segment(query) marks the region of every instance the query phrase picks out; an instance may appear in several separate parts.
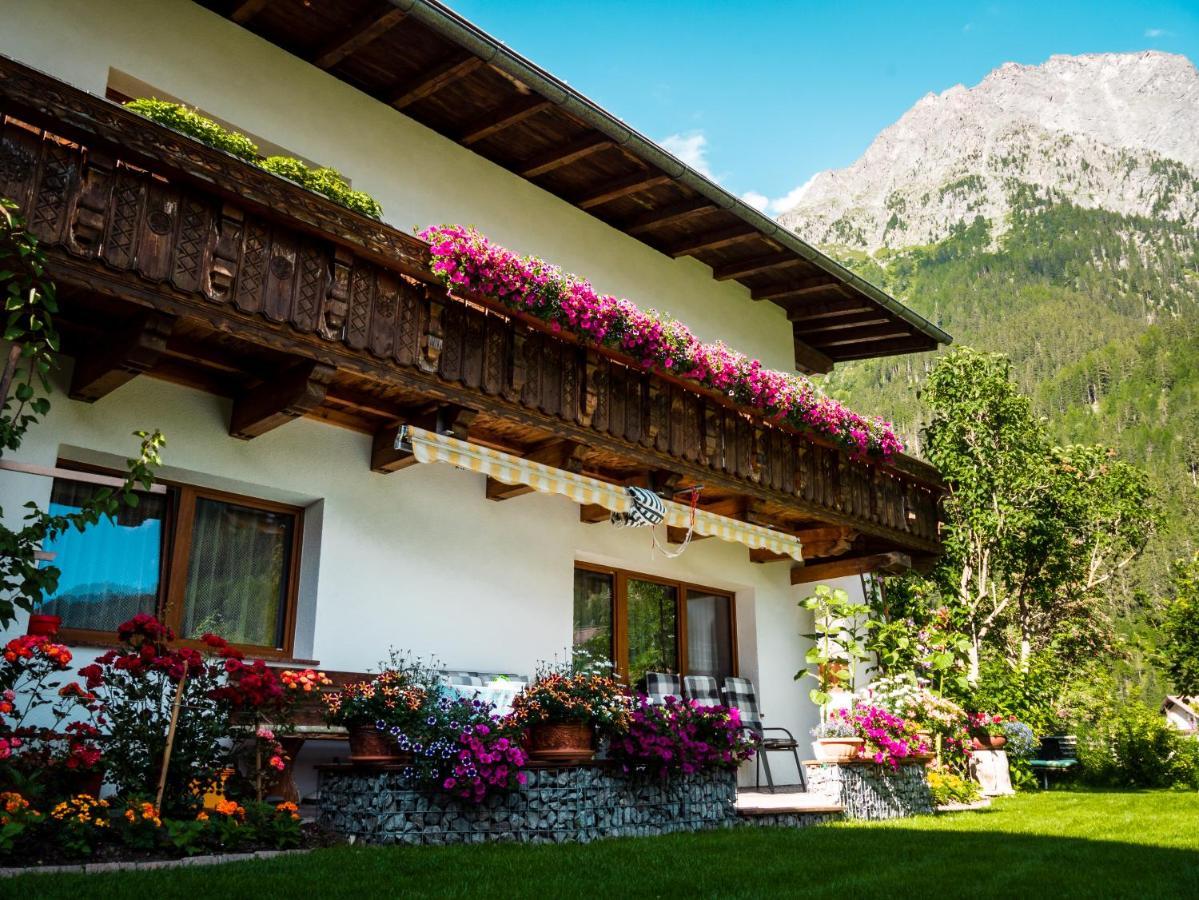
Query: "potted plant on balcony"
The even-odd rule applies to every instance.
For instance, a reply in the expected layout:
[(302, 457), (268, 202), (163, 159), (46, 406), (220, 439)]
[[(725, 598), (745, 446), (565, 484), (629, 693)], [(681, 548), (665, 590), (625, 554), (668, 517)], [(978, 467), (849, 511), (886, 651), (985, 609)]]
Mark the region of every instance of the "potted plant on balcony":
[(577, 654), (573, 663), (539, 663), (533, 682), (513, 701), (513, 717), (526, 729), (530, 760), (574, 764), (588, 761), (594, 756), (597, 733), (614, 733), (625, 729), (629, 714), (629, 703), (622, 687), (602, 665), (596, 665), (586, 654)]
[(980, 751), (998, 750), (1003, 748), (1007, 742), (1007, 738), (1000, 727), (1004, 720), (1002, 716), (983, 712), (970, 713), (968, 724), (968, 729), (973, 749)]
[(858, 735), (856, 726), (848, 718), (845, 710), (836, 710), (826, 720), (810, 732), (815, 739), (813, 747), (817, 760), (832, 762), (846, 762), (858, 757), (864, 742)]

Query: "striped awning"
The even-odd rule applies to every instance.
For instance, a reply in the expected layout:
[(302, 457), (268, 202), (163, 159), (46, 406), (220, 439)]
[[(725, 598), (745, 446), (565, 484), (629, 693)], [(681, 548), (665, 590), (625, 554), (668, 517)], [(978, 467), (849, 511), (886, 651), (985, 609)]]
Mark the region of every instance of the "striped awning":
[[(613, 484), (415, 427), (404, 426), (396, 440), (410, 444), (414, 457), (421, 463), (441, 462), (486, 475), (508, 485), (525, 485), (538, 492), (564, 496), (580, 504), (599, 505), (613, 512), (627, 512), (632, 504), (623, 486)], [(802, 544), (796, 537), (761, 526), (698, 509), (666, 500), (666, 524), (685, 529), (690, 527), (693, 513), (695, 534), (738, 543), (753, 549), (762, 549), (803, 562)]]

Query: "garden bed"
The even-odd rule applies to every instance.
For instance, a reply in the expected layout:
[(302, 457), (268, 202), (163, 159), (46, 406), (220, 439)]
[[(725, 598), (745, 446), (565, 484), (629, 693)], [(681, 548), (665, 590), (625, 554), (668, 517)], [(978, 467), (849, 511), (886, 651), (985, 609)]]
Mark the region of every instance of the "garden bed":
[(415, 790), (398, 766), (370, 769), (343, 764), (319, 767), (320, 799), (318, 818), (320, 825), (365, 843), (442, 844), (490, 842), (541, 843), (586, 842), (601, 838), (657, 835), (722, 828), (737, 824), (735, 772), (723, 770), (665, 777), (624, 774), (616, 765), (599, 763), (573, 766), (529, 766), (526, 784), (514, 791), (494, 794), (478, 805), (464, 803), (445, 793)]

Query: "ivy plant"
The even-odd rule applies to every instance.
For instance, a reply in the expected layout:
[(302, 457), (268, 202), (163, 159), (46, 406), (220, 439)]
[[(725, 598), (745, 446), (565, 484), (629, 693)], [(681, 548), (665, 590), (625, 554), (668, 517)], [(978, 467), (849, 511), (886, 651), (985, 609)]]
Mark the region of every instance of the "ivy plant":
[[(27, 431), (50, 410), (51, 376), (59, 343), (52, 316), (57, 311), (55, 287), (47, 273), (45, 258), (35, 237), (27, 230), (15, 204), (0, 197), (0, 295), (4, 298), (6, 317), (3, 337), (9, 346), (0, 385), (0, 452), (18, 450)], [(138, 505), (137, 487), (149, 488), (165, 440), (160, 432), (135, 432), (141, 442), (137, 457), (128, 461), (128, 473), (119, 488), (100, 488), (75, 512), (54, 516), (28, 501), (20, 528), (9, 528), (0, 509), (0, 630), (13, 622), (18, 608), (32, 612), (56, 589), (61, 570), (52, 565), (42, 566), (37, 553), (47, 542), (72, 529), (82, 531), (105, 518), (113, 519), (122, 507)]]

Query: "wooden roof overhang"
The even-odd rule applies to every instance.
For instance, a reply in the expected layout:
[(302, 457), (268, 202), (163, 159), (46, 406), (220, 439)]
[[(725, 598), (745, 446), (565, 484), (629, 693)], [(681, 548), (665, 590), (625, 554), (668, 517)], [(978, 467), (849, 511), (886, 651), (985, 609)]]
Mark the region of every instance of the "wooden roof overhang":
[[(425, 242), (349, 211), (292, 183), (0, 56), (0, 194), (16, 201), (47, 250), (51, 272), (60, 287), (59, 327), (75, 365), (69, 392), (77, 399), (96, 402), (138, 374), (147, 374), (233, 398), (229, 433), (247, 440), (303, 415), (375, 435), (369, 468), (382, 473), (406, 468), (413, 459), (394, 447), (397, 428), (407, 422), (619, 484), (644, 484), (667, 490), (703, 484), (703, 508), (800, 536), (809, 560), (834, 559), (799, 571), (823, 577), (885, 566), (938, 553), (938, 504), (943, 488), (934, 469), (902, 456), (885, 465), (863, 461), (809, 435), (771, 424), (697, 385), (629, 365), (617, 355), (573, 343), (471, 297), (453, 297), (430, 275)], [(489, 483), (487, 496), (497, 501), (521, 494), (521, 487)], [(599, 521), (607, 515), (584, 507), (583, 520)]]
[(337, 3), (312, 3), (307, 0), (200, 0), (202, 5), (574, 205), (671, 257), (691, 256), (710, 266), (717, 280), (735, 280), (746, 286), (754, 299), (783, 306), (792, 324), (797, 369), (826, 372), (837, 362), (933, 349), (951, 340), (947, 334), (714, 183), (561, 82), (438, 3), (427, 0), (343, 0)]

